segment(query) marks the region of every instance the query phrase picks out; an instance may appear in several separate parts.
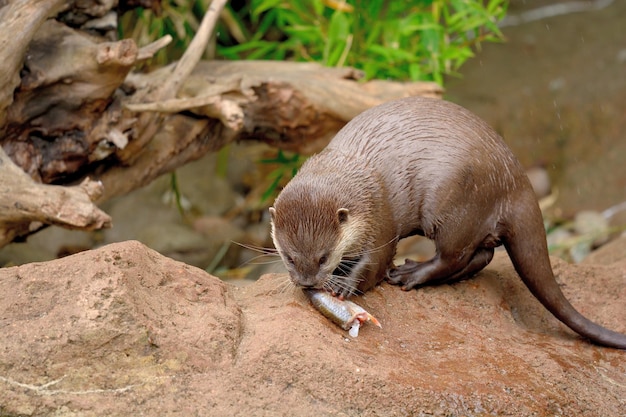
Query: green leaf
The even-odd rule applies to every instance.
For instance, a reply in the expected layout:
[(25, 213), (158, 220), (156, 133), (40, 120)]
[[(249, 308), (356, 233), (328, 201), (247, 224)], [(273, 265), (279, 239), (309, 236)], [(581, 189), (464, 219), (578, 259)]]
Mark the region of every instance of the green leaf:
[(263, 13), (271, 9), (273, 9), (280, 5), (283, 0), (253, 0), (251, 4), (251, 16), (256, 19)]
[(480, 46), (481, 42), (502, 40), (502, 35), (496, 24), (506, 13), (508, 0), (346, 0), (351, 9), (339, 7), (330, 0), (289, 1), (285, 0), (251, 0), (250, 5), (240, 9), (252, 15), (245, 28), (252, 34), (249, 48), (231, 49), (217, 46), (219, 53), (226, 57), (242, 57), (260, 59), (287, 59), (303, 61), (315, 61), (334, 66), (348, 64), (364, 71), (366, 79), (385, 78), (412, 80), (430, 79), (442, 83), (445, 75), (455, 72)]
[(346, 45), (346, 41), (349, 34), (349, 29), (350, 23), (343, 12), (335, 11), (331, 17), (328, 32), (327, 41), (324, 50), (324, 55), (323, 62), (325, 65), (332, 66), (336, 65), (343, 52)]

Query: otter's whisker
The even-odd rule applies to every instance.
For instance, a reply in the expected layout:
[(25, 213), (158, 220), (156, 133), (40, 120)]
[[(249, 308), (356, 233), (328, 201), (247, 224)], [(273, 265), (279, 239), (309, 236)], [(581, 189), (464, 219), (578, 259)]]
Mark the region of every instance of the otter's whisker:
[(344, 253), (344, 257), (351, 258), (356, 258), (375, 253), (384, 249), (391, 244), (395, 245), (399, 239), (397, 236), (383, 244), (372, 248), (359, 250), (359, 251), (351, 253), (351, 252)]
[(346, 282), (335, 275), (331, 275), (328, 280), (324, 283), (323, 288), (331, 292), (345, 292), (352, 293), (353, 288)]
[[(259, 255), (252, 258), (242, 263), (240, 267), (248, 265), (262, 265), (281, 264), (282, 260), (278, 255), (270, 254), (262, 254), (264, 255)], [(267, 259), (267, 260), (260, 261), (258, 260)]]
[(274, 248), (270, 248), (248, 244), (243, 243), (234, 241), (231, 242), (246, 249), (247, 249), (265, 254), (278, 254), (278, 250)]
[(286, 278), (278, 281), (276, 287), (269, 292), (272, 294), (281, 294), (285, 293), (290, 290), (294, 290), (297, 288), (296, 287), (288, 276)]

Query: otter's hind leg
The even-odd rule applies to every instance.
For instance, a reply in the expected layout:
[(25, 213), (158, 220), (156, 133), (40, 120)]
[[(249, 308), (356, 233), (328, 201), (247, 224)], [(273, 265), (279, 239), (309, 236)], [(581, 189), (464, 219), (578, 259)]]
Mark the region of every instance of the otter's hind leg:
[(455, 282), (470, 277), (484, 268), (492, 260), (494, 252), (494, 248), (478, 248), (468, 259), (460, 259), (456, 256), (447, 256), (438, 254), (428, 261), (420, 263), (408, 260), (405, 264), (401, 265), (395, 269), (390, 271), (388, 280), (393, 284), (402, 285), (404, 290), (409, 290), (415, 287), (430, 284), (439, 284)]
[(469, 278), (484, 269), (492, 260), (494, 253), (494, 248), (479, 248), (475, 253), (466, 267), (451, 276), (444, 278), (436, 283), (450, 283)]

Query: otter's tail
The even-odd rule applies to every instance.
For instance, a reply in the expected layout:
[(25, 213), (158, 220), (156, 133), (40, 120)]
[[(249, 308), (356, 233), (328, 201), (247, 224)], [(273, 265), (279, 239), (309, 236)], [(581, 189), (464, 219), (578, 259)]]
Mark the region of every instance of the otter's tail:
[(505, 237), (504, 245), (517, 272), (535, 297), (557, 318), (577, 333), (598, 344), (615, 348), (626, 349), (626, 335), (609, 330), (589, 320), (576, 310), (565, 297), (554, 277), (550, 263), (544, 229), (538, 207), (529, 208), (525, 207), (527, 211), (516, 216), (516, 225), (509, 225), (509, 235)]

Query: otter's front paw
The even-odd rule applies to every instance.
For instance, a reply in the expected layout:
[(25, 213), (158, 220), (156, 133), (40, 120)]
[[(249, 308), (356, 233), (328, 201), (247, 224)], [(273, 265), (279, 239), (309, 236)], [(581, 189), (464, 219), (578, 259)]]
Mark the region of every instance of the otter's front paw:
[(353, 295), (354, 291), (352, 288), (345, 288), (337, 284), (331, 284), (330, 287), (330, 293), (334, 296), (342, 300), (346, 299), (352, 295)]

